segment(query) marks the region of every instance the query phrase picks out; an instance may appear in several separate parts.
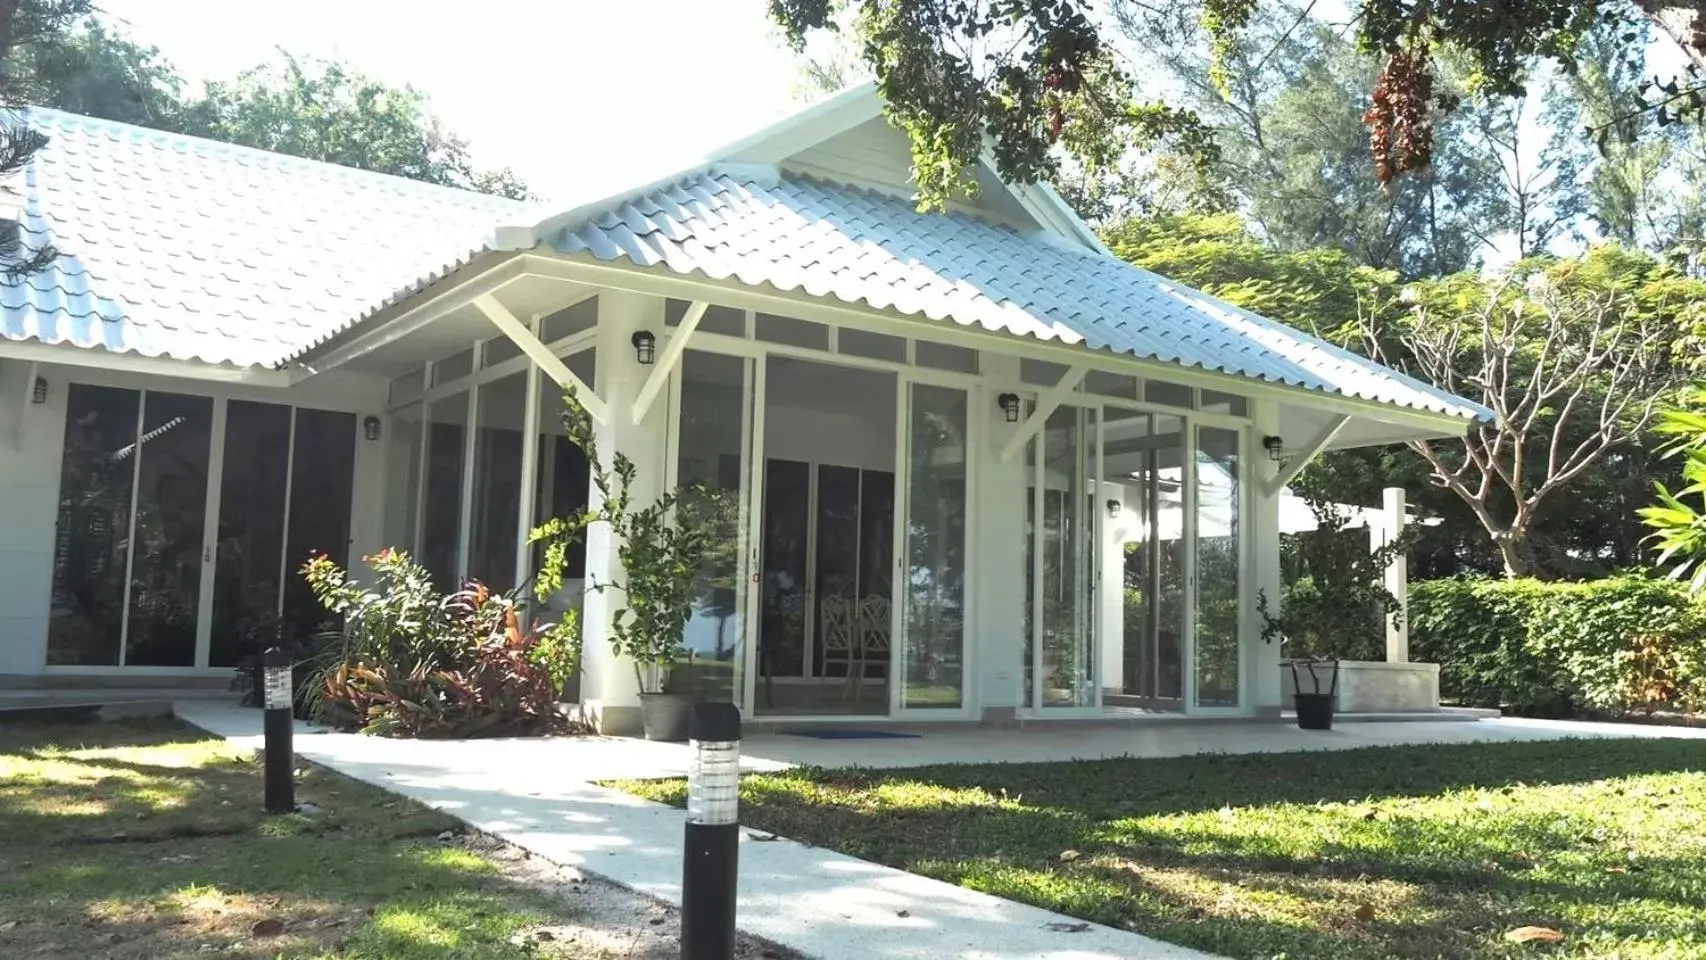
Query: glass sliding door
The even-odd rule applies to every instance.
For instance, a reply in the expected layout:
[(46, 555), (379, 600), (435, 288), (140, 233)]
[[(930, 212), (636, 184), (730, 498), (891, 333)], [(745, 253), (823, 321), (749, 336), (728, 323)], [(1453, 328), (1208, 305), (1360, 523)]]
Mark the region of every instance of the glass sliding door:
[(125, 665), (188, 667), (196, 664), (196, 636), (202, 584), (205, 514), (211, 446), (213, 406), (211, 398), (149, 392), (144, 395), (142, 430), (137, 442), (120, 459), (137, 458), (137, 475), (131, 556), (130, 595), (126, 618)]
[(141, 397), (138, 391), (73, 383), (69, 386), (61, 474), (47, 656), (48, 665), (116, 665), (120, 662), (136, 458), (119, 454), (133, 448), (138, 434)]
[(258, 638), (277, 638), (281, 578), (293, 574), (285, 550), (285, 509), (289, 480), (292, 410), (289, 406), (236, 400), (228, 402), (220, 494), (209, 665), (233, 667)]
[(472, 513), (468, 553), (467, 574), (497, 591), (511, 590), (519, 581), (516, 562), (523, 480), (521, 467), (522, 439), (527, 396), (527, 375), (525, 371), (479, 386), (478, 421), (474, 436), (474, 461)]
[(1195, 452), (1195, 509), (1194, 700), (1198, 707), (1231, 708), (1239, 706), (1242, 605), (1241, 600), (1240, 433), (1235, 430), (1203, 426), (1198, 428)]
[(1102, 492), (1111, 513), (1105, 524), (1101, 611), (1109, 687), (1125, 705), (1176, 711), (1184, 708), (1184, 653), (1187, 628), (1185, 590), (1185, 425), (1179, 416), (1109, 408), (1104, 413), (1103, 474)]
[(1040, 496), (1041, 538), (1034, 561), (1040, 563), (1038, 661), (1033, 671), (1039, 685), (1033, 701), (1044, 707), (1086, 707), (1095, 704), (1093, 650), (1093, 590), (1095, 563), (1095, 490), (1098, 410), (1064, 405), (1051, 414), (1042, 431), (1041, 481), (1034, 493)]
[(288, 635), (298, 638), (309, 636), (328, 616), (298, 572), (310, 555), (324, 554), (341, 566), (348, 567), (357, 418), (350, 413), (300, 408), (296, 411), (290, 482), (289, 516), (284, 569), (283, 625)]
[(681, 361), (676, 467), (679, 509), (689, 518), (714, 530), (714, 549), (695, 576), (693, 611), (682, 637), (692, 659), (671, 678), (673, 687), (688, 689), (702, 699), (740, 703), (744, 693), (745, 616), (748, 573), (747, 519), (750, 511), (751, 417), (753, 402), (753, 360), (688, 350)]
[(461, 569), (459, 548), (464, 449), (468, 414), (468, 397), (466, 393), (458, 393), (430, 403), (426, 426), (426, 445), (423, 512), (419, 561), (430, 571), (441, 588), (450, 589), (456, 584)]
[(901, 648), (898, 655), (902, 685), (898, 700), (901, 710), (958, 710), (963, 706), (967, 607), (966, 556), (968, 469), (968, 404), (965, 390), (912, 382), (906, 388), (906, 478), (902, 554), (904, 562), (899, 588)]

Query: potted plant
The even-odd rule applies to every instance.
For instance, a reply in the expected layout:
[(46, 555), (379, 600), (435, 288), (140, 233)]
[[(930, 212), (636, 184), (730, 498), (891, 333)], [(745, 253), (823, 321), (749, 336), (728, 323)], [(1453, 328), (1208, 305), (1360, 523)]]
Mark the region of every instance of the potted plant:
[(1263, 621), (1262, 635), (1265, 641), (1281, 640), (1293, 679), (1294, 703), (1299, 729), (1330, 730), (1336, 710), (1342, 660), (1370, 660), (1383, 654), (1384, 619), (1398, 625), (1402, 612), (1398, 600), (1384, 585), (1384, 571), (1414, 540), (1413, 528), (1378, 549), (1369, 550), (1363, 530), (1348, 530), (1347, 510), (1323, 497), (1303, 490), (1303, 496), (1316, 518), (1317, 530), (1282, 537), (1282, 565), (1285, 583), (1280, 612), (1273, 611), (1265, 591), (1258, 592), (1258, 609)]
[(609, 639), (614, 653), (632, 660), (639, 688), (645, 737), (652, 740), (685, 741), (693, 691), (679, 689), (672, 680), (676, 665), (687, 658), (682, 635), (694, 609), (696, 577), (715, 545), (711, 526), (694, 521), (690, 511), (677, 509), (680, 499), (677, 491), (665, 491), (641, 506), (633, 493), (637, 469), (628, 457), (616, 452), (607, 465), (599, 455), (591, 419), (572, 391), (565, 391), (562, 421), (566, 437), (584, 453), (598, 504), (575, 515), (552, 518), (532, 531), (529, 538), (546, 546), (536, 585), (538, 596), (544, 601), (561, 589), (569, 546), (581, 538), (592, 523), (605, 522), (617, 540), (623, 576), (619, 581), (588, 576), (587, 590), (620, 592), (626, 601), (612, 616)]

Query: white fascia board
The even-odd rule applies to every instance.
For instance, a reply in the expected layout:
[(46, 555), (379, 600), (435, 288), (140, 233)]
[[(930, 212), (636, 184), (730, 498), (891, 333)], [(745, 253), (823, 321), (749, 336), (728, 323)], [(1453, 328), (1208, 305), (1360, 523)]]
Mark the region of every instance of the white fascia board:
[(0, 340), (0, 357), (13, 358), (33, 363), (86, 367), (184, 379), (268, 387), (288, 387), (292, 382), (288, 372), (257, 367), (240, 367), (164, 357), (149, 357), (134, 353), (110, 351), (99, 347), (81, 347), (72, 345)]
[(882, 115), (883, 103), (872, 81), (850, 87), (827, 99), (707, 154), (708, 162), (751, 162), (774, 164)]

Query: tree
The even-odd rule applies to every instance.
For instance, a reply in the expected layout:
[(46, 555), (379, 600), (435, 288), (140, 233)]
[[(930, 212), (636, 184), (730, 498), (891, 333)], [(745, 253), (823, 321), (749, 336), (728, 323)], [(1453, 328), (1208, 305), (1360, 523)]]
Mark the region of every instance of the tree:
[(182, 107), (183, 80), (155, 47), (138, 45), (91, 15), (66, 30), (61, 42), (31, 51), (29, 67), (35, 83), (34, 102), (61, 110), (148, 127), (175, 129)]
[(412, 87), (395, 88), (334, 62), (303, 62), (285, 52), (281, 65), (256, 67), (240, 75), (234, 82), (210, 82), (201, 98), (185, 104), (175, 125), (180, 131), (228, 142), (450, 186), (527, 199), (526, 187), (508, 170), (477, 171), (470, 161), (466, 142), (445, 131), (429, 109), (426, 97)]
[(1521, 264), (1502, 275), (1487, 278), (1463, 276), (1409, 291), (1412, 304), (1396, 324), (1380, 322), (1370, 310), (1358, 319), (1364, 349), (1377, 360), (1413, 372), (1452, 393), (1477, 397), (1496, 414), (1496, 422), (1473, 426), (1460, 442), (1415, 441), (1408, 445), (1431, 466), (1433, 482), (1459, 496), (1499, 550), (1507, 576), (1530, 574), (1536, 566), (1527, 542), (1541, 506), (1617, 449), (1641, 436), (1659, 404), (1680, 383), (1683, 373), (1669, 355), (1675, 340), (1673, 305), (1644, 303), (1593, 257), (1616, 257), (1620, 252), (1608, 247), (1581, 263)]
[(1683, 483), (1673, 492), (1663, 484), (1657, 486), (1658, 503), (1641, 509), (1642, 520), (1653, 530), (1652, 539), (1659, 551), (1658, 565), (1670, 564), (1672, 578), (1689, 580), (1691, 589), (1697, 592), (1706, 587), (1706, 387), (1695, 386), (1684, 398), (1685, 402), (1662, 412), (1658, 432), (1671, 438), (1670, 452), (1681, 461), (1680, 473)]
[[(32, 103), (40, 87), (31, 65), (38, 59), (48, 57), (63, 47), (69, 26), (90, 11), (90, 0), (0, 0), (0, 111), (11, 112)], [(51, 246), (30, 247), (16, 221), (0, 233), (0, 275), (9, 285), (52, 264), (60, 254)], [(10, 182), (48, 142), (45, 136), (10, 117), (0, 120), (0, 183)], [(10, 201), (18, 193), (7, 186), (0, 191)]]
[[(1000, 173), (1010, 180), (1034, 183), (1059, 169), (1058, 145), (1092, 171), (1110, 166), (1130, 147), (1176, 146), (1207, 158), (1214, 147), (1194, 112), (1136, 96), (1129, 69), (1107, 40), (1088, 0), (974, 0), (946, 5), (929, 0), (770, 0), (770, 14), (797, 49), (816, 31), (834, 29), (844, 10), (854, 9), (863, 55), (886, 99), (889, 119), (909, 134), (920, 204), (940, 207), (953, 192), (972, 189), (969, 176), (989, 136)], [(1640, 0), (1639, 9), (1610, 0), (1545, 0), (1501, 7), (1491, 16), (1483, 3), (1417, 4), (1405, 0), (1362, 0), (1353, 6), (1358, 44), (1382, 60), (1365, 118), (1375, 172), (1382, 184), (1431, 167), (1440, 117), (1455, 106), (1453, 93), (1439, 89), (1440, 63), (1460, 59), (1475, 87), (1490, 96), (1510, 96), (1525, 90), (1537, 58), (1569, 65), (1579, 38), (1599, 21), (1620, 25), (1650, 19), (1680, 43), (1697, 65), (1706, 65), (1706, 25), (1694, 0)], [(1212, 53), (1205, 77), (1224, 93), (1230, 85), (1229, 61), (1245, 48), (1246, 33), (1262, 6), (1257, 0), (1115, 0), (1115, 20), (1136, 10), (1173, 23), (1199, 22), (1209, 35)], [(1698, 114), (1706, 101), (1693, 78), (1661, 87), (1647, 107), (1670, 116)]]

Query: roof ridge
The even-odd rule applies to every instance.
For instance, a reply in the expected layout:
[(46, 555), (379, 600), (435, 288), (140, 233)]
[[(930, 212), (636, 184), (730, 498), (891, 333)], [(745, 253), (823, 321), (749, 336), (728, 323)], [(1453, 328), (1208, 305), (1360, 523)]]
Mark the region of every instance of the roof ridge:
[[(157, 138), (167, 143), (180, 142), (194, 148), (197, 144), (228, 153), (264, 158), (278, 166), (335, 171), (342, 175), (388, 183), (414, 190), (446, 193), (493, 203), (513, 205), (518, 210), (527, 208), (531, 203), (466, 188), (429, 182), (397, 174), (393, 174), (215, 139), (208, 137), (135, 124), (38, 105), (27, 105), (10, 112), (33, 127), (47, 123), (88, 131)], [(499, 211), (494, 211), (494, 216), (503, 214)]]

